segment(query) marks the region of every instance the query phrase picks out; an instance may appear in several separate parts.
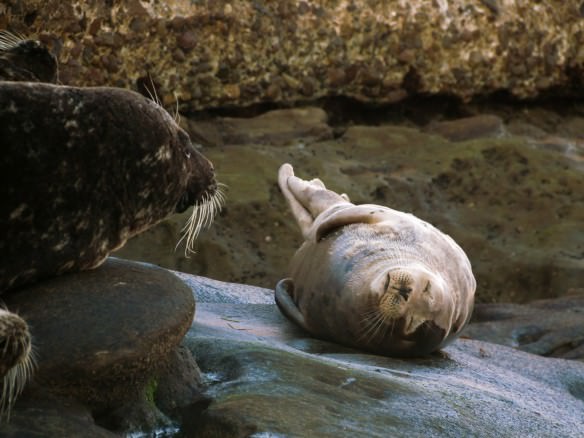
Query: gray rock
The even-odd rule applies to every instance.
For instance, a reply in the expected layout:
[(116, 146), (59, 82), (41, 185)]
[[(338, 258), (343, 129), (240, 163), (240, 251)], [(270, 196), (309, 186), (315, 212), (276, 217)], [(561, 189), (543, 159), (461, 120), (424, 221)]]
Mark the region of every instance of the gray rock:
[(470, 338), (514, 347), (520, 350), (540, 355), (584, 360), (584, 288), (571, 294), (558, 298), (533, 301), (527, 304), (498, 303), (494, 304), (479, 304), (475, 306), (472, 323), (466, 328), (465, 335)]
[[(199, 303), (197, 318), (185, 341), (197, 358), (208, 385), (207, 394), (214, 399), (206, 410), (193, 412), (196, 419), (186, 426), (185, 432), (194, 436), (287, 436), (352, 437), (356, 436), (439, 437), (482, 436), (580, 437), (584, 432), (584, 364), (578, 361), (544, 358), (502, 346), (468, 339), (458, 340), (441, 353), (424, 359), (400, 360), (371, 355), (310, 338), (284, 318), (273, 304), (255, 304), (229, 303), (231, 293), (225, 297), (219, 296), (210, 303)], [(250, 289), (248, 294), (262, 297), (268, 292)]]
[(295, 145), (313, 143), (318, 141), (329, 140), (333, 138), (333, 129), (327, 123), (327, 114), (323, 109), (314, 107), (303, 107), (270, 111), (252, 118), (223, 117), (205, 121), (195, 121), (187, 118), (186, 124), (188, 133), (193, 140), (199, 140), (202, 145), (209, 146), (242, 145), (249, 144), (267, 144), (277, 146)]
[(156, 381), (156, 386), (153, 390), (153, 400), (159, 409), (169, 415), (179, 417), (183, 408), (189, 406), (208, 400), (202, 393), (203, 383), (203, 377), (194, 357), (189, 349), (182, 345), (171, 353), (163, 368), (158, 374)]
[(248, 304), (274, 304), (274, 292), (268, 289), (235, 283), (231, 283), (220, 281), (205, 277), (174, 271), (174, 273), (190, 287), (195, 295), (197, 302), (213, 303)]
[(428, 132), (440, 135), (449, 140), (454, 142), (470, 140), (478, 138), (491, 137), (501, 137), (504, 133), (504, 125), (502, 120), (498, 116), (485, 114), (477, 116), (469, 117), (450, 121), (432, 122), (424, 129)]
[(521, 98), (546, 94), (582, 95), (580, 75), (584, 58), (580, 4), (574, 0), (556, 3), (531, 1), (519, 2), (486, 0), (469, 3), (431, 2), (419, 0), (386, 4), (364, 0), (315, 4), (307, 1), (268, 2), (217, 0), (211, 2), (174, 0), (148, 5), (135, 1), (121, 4), (114, 10), (106, 0), (88, 4), (49, 0), (44, 3), (46, 14), (37, 14), (38, 2), (30, 0), (8, 3), (0, 12), (0, 23), (21, 32), (38, 33), (60, 53), (62, 82), (80, 85), (112, 84), (128, 87), (150, 74), (160, 84), (162, 101), (170, 106), (179, 98), (185, 109), (192, 110), (230, 106), (244, 107), (258, 102), (294, 102), (333, 96), (347, 96), (375, 104), (399, 101), (413, 94), (446, 94), (464, 99), (504, 91)]

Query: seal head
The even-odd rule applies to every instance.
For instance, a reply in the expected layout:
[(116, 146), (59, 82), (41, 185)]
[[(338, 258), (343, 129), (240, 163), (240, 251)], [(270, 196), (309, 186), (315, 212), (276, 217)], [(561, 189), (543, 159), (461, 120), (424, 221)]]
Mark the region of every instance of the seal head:
[(56, 83), (58, 80), (58, 63), (56, 57), (39, 41), (25, 38), (2, 29), (0, 32), (0, 80), (41, 82)]

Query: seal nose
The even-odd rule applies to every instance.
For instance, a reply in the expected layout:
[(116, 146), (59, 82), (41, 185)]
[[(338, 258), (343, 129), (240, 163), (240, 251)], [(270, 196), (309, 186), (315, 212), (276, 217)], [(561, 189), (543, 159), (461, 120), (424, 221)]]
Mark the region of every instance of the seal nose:
[(402, 297), (407, 301), (412, 290), (412, 288), (404, 286), (405, 285), (400, 285), (398, 289), (397, 289), (400, 296)]

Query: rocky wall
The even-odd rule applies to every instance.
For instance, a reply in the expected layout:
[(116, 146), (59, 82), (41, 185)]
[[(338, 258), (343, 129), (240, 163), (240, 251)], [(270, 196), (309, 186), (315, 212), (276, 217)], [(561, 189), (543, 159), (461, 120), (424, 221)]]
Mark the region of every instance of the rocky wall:
[(584, 56), (584, 13), (579, 1), (495, 0), (396, 0), (262, 1), (112, 0), (70, 1), (10, 0), (0, 5), (0, 27), (37, 37), (51, 47), (60, 60), (62, 83), (78, 85), (110, 85), (135, 88), (152, 78), (165, 105), (180, 101), (183, 110), (225, 106), (244, 106), (260, 102), (293, 102), (340, 94), (375, 103), (399, 101), (414, 93), (444, 93), (465, 99), (503, 90), (522, 98), (535, 96), (547, 91), (578, 92)]

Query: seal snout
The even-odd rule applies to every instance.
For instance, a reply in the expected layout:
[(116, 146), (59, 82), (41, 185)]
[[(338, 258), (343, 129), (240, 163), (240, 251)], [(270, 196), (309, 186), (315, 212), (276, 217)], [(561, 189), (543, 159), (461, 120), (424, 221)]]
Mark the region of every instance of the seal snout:
[(190, 145), (190, 156), (188, 156), (189, 178), (186, 183), (186, 187), (175, 208), (176, 213), (182, 213), (190, 207), (198, 203), (204, 202), (214, 197), (218, 190), (219, 185), (216, 179), (214, 167), (210, 161), (203, 155)]
[(400, 269), (388, 272), (385, 288), (385, 292), (399, 296), (406, 301), (408, 300), (413, 290), (413, 285), (415, 281), (411, 273)]
[(396, 288), (394, 288), (403, 299), (407, 301), (412, 291), (412, 287), (408, 287), (403, 284)]
[(399, 295), (388, 291), (380, 297), (379, 306), (379, 310), (384, 317), (388, 319), (393, 319), (401, 316), (401, 304), (402, 300)]

